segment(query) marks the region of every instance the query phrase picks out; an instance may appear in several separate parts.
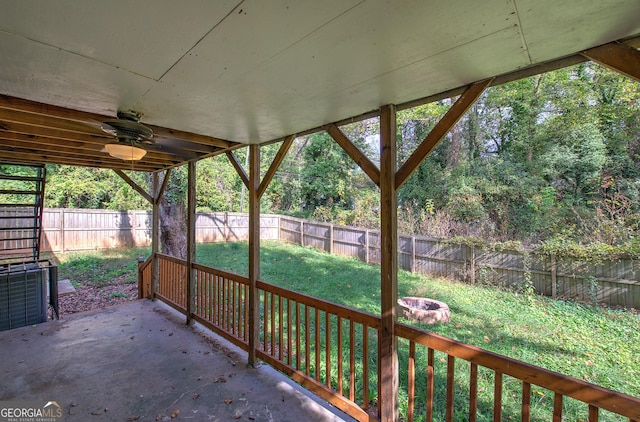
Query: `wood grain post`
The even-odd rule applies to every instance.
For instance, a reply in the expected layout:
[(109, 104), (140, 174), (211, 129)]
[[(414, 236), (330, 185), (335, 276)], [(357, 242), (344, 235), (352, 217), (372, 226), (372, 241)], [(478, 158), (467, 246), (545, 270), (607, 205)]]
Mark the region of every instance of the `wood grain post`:
[(304, 241), (304, 221), (302, 220), (300, 220), (300, 235), (301, 233), (300, 240), (300, 245), (304, 247), (305, 246)]
[(259, 293), (257, 287), (257, 283), (260, 273), (260, 201), (258, 193), (260, 182), (260, 149), (259, 145), (253, 144), (249, 148), (250, 157), (249, 180), (248, 192), (249, 194), (249, 296), (249, 319), (248, 323), (249, 327), (249, 337), (248, 364), (254, 367), (258, 365), (257, 350), (259, 343), (259, 324), (260, 320), (259, 299)]
[(370, 234), (368, 229), (366, 229), (365, 232), (365, 246), (364, 244), (365, 252), (365, 262), (368, 263), (369, 263), (370, 260), (369, 255), (370, 244), (369, 237), (370, 239)]
[(557, 266), (556, 255), (552, 253), (551, 258), (551, 282), (552, 294), (552, 298), (555, 299), (557, 298)]
[(332, 254), (334, 253), (334, 226), (335, 225), (331, 224), (329, 226), (329, 253)]
[(395, 184), (396, 162), (396, 115), (395, 106), (388, 105), (381, 108), (380, 119), (380, 185), (381, 199), (380, 203), (381, 211), (380, 236), (381, 246), (381, 327), (379, 337), (379, 389), (380, 421), (385, 422), (395, 422), (398, 418), (398, 384), (399, 376), (398, 371), (397, 340), (395, 334), (397, 287), (398, 243), (397, 230), (397, 196)]
[(158, 172), (154, 172), (152, 177), (153, 189), (153, 194), (154, 202), (153, 200), (152, 225), (152, 269), (151, 296), (153, 300), (156, 300), (159, 287), (159, 261), (156, 255), (160, 250), (159, 210), (159, 198), (160, 194), (159, 177)]
[(186, 325), (193, 323), (192, 317), (196, 309), (195, 296), (196, 298), (196, 288), (195, 271), (193, 267), (196, 257), (196, 166), (195, 160), (188, 163), (188, 188), (187, 211), (187, 249), (186, 260), (187, 264), (186, 303)]

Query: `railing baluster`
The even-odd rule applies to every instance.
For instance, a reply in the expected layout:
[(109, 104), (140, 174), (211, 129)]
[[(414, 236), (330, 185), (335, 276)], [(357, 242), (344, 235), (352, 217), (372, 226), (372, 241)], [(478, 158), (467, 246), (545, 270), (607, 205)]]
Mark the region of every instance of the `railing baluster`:
[(281, 295), (278, 296), (278, 329), (277, 327), (278, 333), (278, 356), (280, 361), (284, 360), (283, 359), (283, 344), (284, 346), (283, 339), (283, 299)]
[(292, 351), (292, 332), (291, 327), (292, 323), (291, 310), (291, 306), (290, 299), (286, 299), (287, 307), (287, 363), (290, 367), (292, 363), (291, 355)]
[(275, 305), (276, 299), (275, 301), (275, 296), (272, 292), (271, 295), (271, 300), (270, 298), (271, 310), (270, 331), (271, 337), (270, 342), (271, 340), (270, 348), (271, 346), (271, 356), (275, 356), (276, 355), (275, 344), (276, 339), (275, 338)]
[(426, 408), (426, 422), (433, 422), (433, 415), (434, 393), (434, 349), (428, 347), (428, 356), (427, 379)]
[(476, 422), (477, 416), (477, 403), (478, 395), (477, 397), (478, 375), (478, 368), (476, 364), (472, 363), (470, 365), (470, 376), (469, 399), (469, 422)]
[(326, 384), (328, 388), (331, 388), (331, 317), (329, 313), (325, 311), (325, 347), (326, 369)]
[(531, 410), (530, 411), (531, 403), (531, 384), (523, 381), (522, 400), (522, 412), (521, 416), (522, 422), (529, 422), (530, 418)]
[(315, 366), (316, 364), (315, 373), (315, 377), (318, 382), (320, 379), (320, 346), (321, 348), (320, 339), (320, 312), (318, 308), (315, 308)]
[(494, 422), (501, 422), (502, 418), (502, 396), (503, 378), (502, 373), (496, 371), (495, 375), (494, 394)]
[(349, 377), (349, 398), (351, 401), (355, 401), (355, 325), (353, 320), (349, 320)]
[(229, 280), (230, 285), (232, 292), (232, 299), (231, 304), (232, 302), (231, 316), (231, 330), (230, 330), (232, 334), (237, 335), (236, 311), (236, 284), (233, 280)]
[(263, 310), (264, 314), (263, 323), (263, 349), (265, 353), (268, 353), (267, 343), (268, 341), (268, 325), (269, 317), (268, 313), (269, 308), (268, 303), (269, 293), (265, 291), (264, 294), (264, 303)]
[(368, 327), (366, 324), (362, 324), (363, 330), (363, 348), (362, 346), (363, 354), (363, 406), (362, 406), (364, 410), (367, 410), (369, 406), (369, 381), (368, 352)]
[(337, 387), (339, 395), (343, 395), (343, 357), (343, 348), (342, 344), (343, 340), (342, 331), (342, 319), (339, 315), (337, 318), (337, 341), (338, 345), (337, 356)]
[(300, 353), (301, 355), (300, 340), (301, 340), (300, 331), (302, 326), (300, 316), (300, 304), (297, 300), (295, 305), (296, 309), (296, 369), (300, 371)]
[(310, 377), (310, 358), (311, 360), (310, 353), (310, 314), (309, 305), (305, 305), (305, 372), (307, 377)]
[(222, 301), (221, 284), (220, 277), (216, 275), (215, 279), (216, 293), (217, 300), (216, 307), (216, 324), (218, 327), (222, 327), (221, 319), (222, 311)]
[(414, 418), (415, 392), (415, 343), (410, 340), (409, 347), (408, 376), (408, 401), (407, 418), (408, 422), (413, 422)]
[[(588, 410), (588, 422), (598, 422), (599, 418), (599, 408), (595, 406), (591, 405), (589, 405)], [(632, 422), (631, 419), (630, 422)]]
[(556, 392), (554, 395), (554, 403), (553, 418), (553, 422), (561, 422), (562, 420), (562, 412), (563, 396), (560, 394)]
[(249, 308), (248, 304), (249, 290), (249, 286), (245, 284), (244, 291), (244, 339), (248, 344), (248, 335), (249, 329), (248, 325), (249, 317)]
[(446, 396), (446, 411), (445, 420), (448, 422), (453, 422), (454, 404), (454, 391), (455, 357), (448, 354), (447, 365), (447, 373)]

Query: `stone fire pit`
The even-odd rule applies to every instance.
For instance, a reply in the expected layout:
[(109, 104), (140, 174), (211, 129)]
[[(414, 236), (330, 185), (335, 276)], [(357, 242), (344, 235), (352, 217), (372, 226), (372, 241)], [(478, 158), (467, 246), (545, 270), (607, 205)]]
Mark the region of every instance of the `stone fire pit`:
[(445, 323), (450, 322), (450, 310), (447, 304), (432, 299), (417, 297), (405, 297), (398, 299), (398, 314), (407, 318), (411, 321), (426, 324), (434, 324), (438, 322)]

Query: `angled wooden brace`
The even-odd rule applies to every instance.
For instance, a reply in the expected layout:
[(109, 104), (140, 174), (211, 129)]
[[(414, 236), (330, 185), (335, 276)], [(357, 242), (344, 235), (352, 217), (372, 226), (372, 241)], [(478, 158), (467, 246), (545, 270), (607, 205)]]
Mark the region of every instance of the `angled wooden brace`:
[(476, 101), (493, 80), (493, 78), (474, 83), (463, 93), (421, 143), (418, 147), (397, 172), (395, 176), (395, 186), (398, 190), (418, 166), (423, 161), (442, 139), (460, 119), (464, 114)]

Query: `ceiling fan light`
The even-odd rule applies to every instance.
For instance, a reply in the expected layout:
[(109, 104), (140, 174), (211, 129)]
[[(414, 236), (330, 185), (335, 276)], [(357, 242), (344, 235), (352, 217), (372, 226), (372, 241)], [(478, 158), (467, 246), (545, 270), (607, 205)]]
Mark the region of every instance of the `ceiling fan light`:
[(114, 143), (110, 144), (106, 144), (105, 147), (110, 156), (124, 160), (131, 161), (137, 161), (142, 159), (146, 155), (147, 151), (141, 148), (135, 147), (135, 146), (118, 143)]

